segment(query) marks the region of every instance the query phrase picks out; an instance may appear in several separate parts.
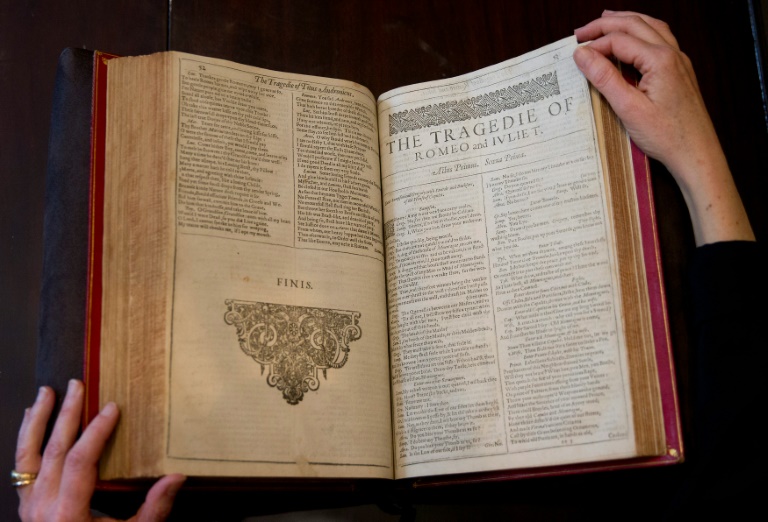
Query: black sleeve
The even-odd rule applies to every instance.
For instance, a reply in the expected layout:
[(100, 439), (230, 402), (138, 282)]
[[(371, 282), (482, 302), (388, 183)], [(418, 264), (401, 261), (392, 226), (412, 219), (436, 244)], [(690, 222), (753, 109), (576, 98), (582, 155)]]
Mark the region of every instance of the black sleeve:
[(762, 495), (757, 483), (763, 468), (765, 400), (765, 384), (766, 378), (765, 353), (768, 343), (763, 332), (768, 318), (763, 300), (766, 296), (765, 251), (759, 243), (738, 241), (710, 244), (697, 249), (691, 272), (695, 342), (693, 355), (696, 372), (695, 376), (693, 440), (689, 441), (693, 500), (696, 507), (706, 509), (714, 503), (733, 511), (757, 501)]

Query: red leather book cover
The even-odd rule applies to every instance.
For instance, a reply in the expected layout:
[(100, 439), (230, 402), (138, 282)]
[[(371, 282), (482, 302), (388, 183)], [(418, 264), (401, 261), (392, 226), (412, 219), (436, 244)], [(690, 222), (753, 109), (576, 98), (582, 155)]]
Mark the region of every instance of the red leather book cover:
[(117, 55), (95, 51), (93, 61), (93, 75), (91, 142), (91, 164), (89, 194), (89, 222), (86, 309), (86, 324), (83, 373), (85, 388), (86, 402), (84, 410), (84, 423), (89, 422), (99, 412), (99, 354), (101, 327), (102, 267), (104, 182), (105, 139), (107, 82), (107, 62)]

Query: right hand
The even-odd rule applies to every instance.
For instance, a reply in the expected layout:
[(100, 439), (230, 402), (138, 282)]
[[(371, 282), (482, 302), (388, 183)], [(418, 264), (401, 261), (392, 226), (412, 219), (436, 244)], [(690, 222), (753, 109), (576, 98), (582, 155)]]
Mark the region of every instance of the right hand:
[[(594, 40), (587, 45), (578, 48), (574, 54), (574, 60), (581, 71), (605, 97), (623, 123), (635, 143), (650, 156), (664, 163), (678, 183), (691, 213), (697, 244), (734, 239), (755, 240), (717, 136), (704, 104), (690, 60), (680, 50), (677, 42), (666, 23), (639, 13), (606, 11), (600, 18), (574, 31), (580, 41)], [(636, 87), (626, 82), (616, 68), (606, 57), (611, 55), (636, 67), (643, 76)]]
[[(22, 521), (48, 520), (69, 521), (84, 521), (91, 520), (90, 502), (97, 477), (97, 466), (102, 450), (118, 421), (119, 411), (114, 403), (109, 403), (90, 423), (78, 439), (78, 432), (84, 400), (84, 389), (81, 381), (71, 380), (49, 441), (41, 456), (41, 449), (47, 422), (54, 408), (55, 394), (49, 387), (42, 387), (33, 406), (27, 409), (19, 433), (16, 454), (15, 471), (38, 474), (32, 483), (17, 488), (20, 500), (19, 515)], [(141, 522), (158, 522), (166, 519), (170, 513), (175, 496), (185, 479), (184, 475), (172, 474), (161, 479), (149, 490), (144, 504), (132, 521)], [(101, 518), (93, 520), (114, 520)]]

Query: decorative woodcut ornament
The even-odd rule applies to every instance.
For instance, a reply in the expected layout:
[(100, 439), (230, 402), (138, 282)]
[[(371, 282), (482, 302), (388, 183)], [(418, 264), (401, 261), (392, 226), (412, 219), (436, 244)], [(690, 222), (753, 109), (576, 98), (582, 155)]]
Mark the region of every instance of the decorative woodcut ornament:
[(262, 374), (268, 367), (267, 384), (282, 391), (284, 400), (293, 405), (297, 405), (308, 391), (317, 391), (319, 387), (318, 370), (322, 371), (323, 377), (327, 379), (327, 370), (343, 368), (348, 358), (350, 342), (360, 339), (362, 334), (358, 321), (361, 316), (360, 312), (244, 301), (226, 300), (227, 311), (224, 316), (224, 322), (235, 326), (241, 350), (261, 365)]
[(389, 132), (390, 136), (403, 132), (474, 119), (491, 115), (532, 103), (560, 94), (557, 72), (553, 71), (527, 81), (477, 96), (424, 106), (389, 115)]

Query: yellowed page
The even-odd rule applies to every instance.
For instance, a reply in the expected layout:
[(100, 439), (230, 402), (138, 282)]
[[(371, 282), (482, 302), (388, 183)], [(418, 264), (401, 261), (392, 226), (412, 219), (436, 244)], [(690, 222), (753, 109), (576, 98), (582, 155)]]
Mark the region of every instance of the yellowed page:
[(395, 441), (396, 477), (405, 477), (539, 466), (628, 457), (635, 452), (614, 247), (587, 83), (573, 63), (574, 37), (500, 64), (457, 78), (408, 87), (385, 93), (379, 100), (379, 123), (388, 277)]
[(163, 443), (166, 433), (164, 419), (168, 389), (166, 356), (169, 334), (171, 286), (173, 227), (170, 210), (173, 204), (168, 153), (171, 121), (168, 99), (171, 88), (166, 55), (119, 59), (109, 66), (108, 101), (105, 154), (105, 182), (102, 327), (100, 345), (99, 397), (102, 406), (109, 401), (115, 401), (121, 409), (122, 419), (105, 452), (100, 471), (103, 479), (162, 475)]
[(172, 77), (178, 82), (179, 103), (172, 148), (175, 176), (175, 252), (169, 368), (170, 388), (166, 450), (167, 469), (191, 474), (248, 476), (392, 477), (392, 448), (379, 166), (374, 99), (367, 89), (350, 82), (272, 72), (218, 60), (174, 54)]

